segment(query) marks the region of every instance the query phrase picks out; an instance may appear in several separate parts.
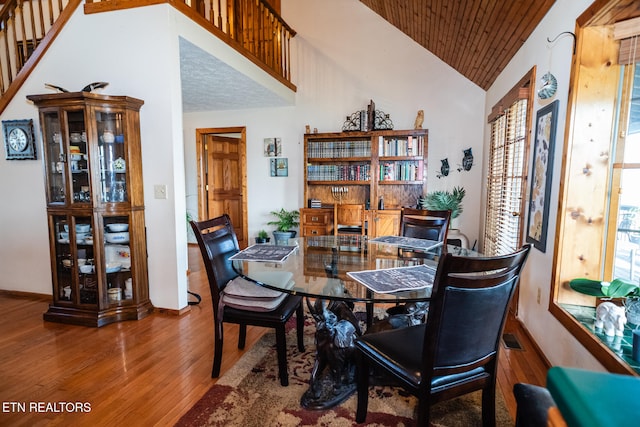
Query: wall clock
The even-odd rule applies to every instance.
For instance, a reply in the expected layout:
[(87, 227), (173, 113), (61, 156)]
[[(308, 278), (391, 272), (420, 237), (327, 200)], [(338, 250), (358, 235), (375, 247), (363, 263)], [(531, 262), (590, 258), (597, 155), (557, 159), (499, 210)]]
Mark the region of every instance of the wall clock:
[(36, 159), (35, 142), (33, 127), (33, 120), (30, 119), (26, 120), (8, 120), (2, 121), (5, 145), (6, 155), (6, 160)]

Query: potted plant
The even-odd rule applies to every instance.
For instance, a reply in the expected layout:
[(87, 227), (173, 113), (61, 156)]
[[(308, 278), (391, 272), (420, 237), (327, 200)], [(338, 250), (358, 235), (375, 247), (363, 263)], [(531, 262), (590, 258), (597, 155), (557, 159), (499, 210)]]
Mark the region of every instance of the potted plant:
[(299, 226), (299, 211), (297, 210), (288, 211), (282, 208), (278, 211), (272, 211), (269, 213), (278, 219), (267, 223), (269, 225), (275, 225), (276, 229), (273, 232), (276, 245), (285, 245), (288, 243), (288, 239), (296, 236), (296, 231), (293, 229)]
[(444, 191), (440, 190), (427, 193), (426, 196), (419, 197), (418, 204), (422, 209), (436, 210), (451, 210), (451, 220), (456, 218), (463, 212), (462, 200), (466, 193), (465, 189), (462, 187), (454, 187), (452, 191)]
[(598, 306), (601, 301), (611, 301), (625, 307), (628, 321), (634, 324), (640, 324), (640, 287), (638, 284), (617, 278), (610, 282), (581, 278), (576, 278), (569, 282), (570, 287), (577, 292), (596, 297)]
[(255, 243), (257, 244), (261, 244), (268, 243), (270, 240), (269, 236), (268, 238), (268, 233), (264, 230), (259, 230), (256, 238), (255, 239)]
[(615, 279), (611, 282), (602, 281), (583, 278), (578, 278), (570, 281), (569, 284), (572, 289), (578, 292), (600, 298), (623, 298), (633, 296), (640, 296), (640, 288), (637, 284), (620, 279)]

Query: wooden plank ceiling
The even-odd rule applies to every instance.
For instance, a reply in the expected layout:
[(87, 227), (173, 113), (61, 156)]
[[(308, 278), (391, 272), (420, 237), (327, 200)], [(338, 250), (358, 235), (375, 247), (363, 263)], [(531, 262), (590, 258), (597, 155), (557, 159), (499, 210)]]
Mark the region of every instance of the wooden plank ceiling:
[(556, 0), (409, 0), (359, 0), (365, 5), (480, 87), (487, 90), (532, 32)]

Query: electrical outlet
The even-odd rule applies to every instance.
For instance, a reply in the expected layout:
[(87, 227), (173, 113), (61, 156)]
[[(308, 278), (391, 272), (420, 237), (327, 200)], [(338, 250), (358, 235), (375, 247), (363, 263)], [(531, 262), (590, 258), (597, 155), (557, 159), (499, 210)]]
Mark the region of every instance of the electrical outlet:
[(165, 185), (154, 185), (154, 195), (155, 199), (167, 199), (167, 186)]
[(540, 304), (541, 298), (541, 290), (539, 287), (537, 290), (537, 304)]

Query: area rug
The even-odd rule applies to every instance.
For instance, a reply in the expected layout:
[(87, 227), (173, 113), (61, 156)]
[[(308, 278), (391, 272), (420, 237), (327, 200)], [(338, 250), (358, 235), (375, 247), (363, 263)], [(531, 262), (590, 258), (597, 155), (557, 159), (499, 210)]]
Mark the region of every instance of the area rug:
[[(308, 388), (315, 353), (314, 340), (315, 323), (308, 317), (305, 322), (305, 352), (301, 353), (297, 350), (294, 325), (289, 321), (287, 336), (289, 372), (289, 387), (282, 387), (277, 376), (277, 364), (274, 333), (267, 333), (229, 370), (215, 384), (178, 422), (175, 426), (238, 426), (249, 427), (282, 426), (355, 426), (356, 394), (336, 407), (324, 410), (306, 410), (300, 406), (300, 398)], [(411, 426), (416, 424), (415, 418), (416, 399), (396, 387), (370, 387), (366, 425), (377, 426)], [(439, 427), (468, 427), (481, 425), (480, 393), (476, 392), (456, 399), (436, 404), (432, 409), (431, 425)], [(513, 424), (502, 397), (498, 389), (496, 405), (497, 426), (512, 426)]]

